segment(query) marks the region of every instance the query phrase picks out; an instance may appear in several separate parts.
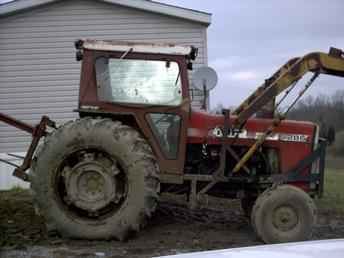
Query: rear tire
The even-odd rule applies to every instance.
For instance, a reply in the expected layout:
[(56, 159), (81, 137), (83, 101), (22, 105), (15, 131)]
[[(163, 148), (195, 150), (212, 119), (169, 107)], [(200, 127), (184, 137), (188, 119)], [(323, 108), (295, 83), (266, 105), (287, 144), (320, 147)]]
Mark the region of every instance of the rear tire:
[(259, 196), (254, 205), (251, 216), (251, 223), (259, 238), (266, 243), (271, 244), (285, 242), (303, 241), (309, 239), (311, 235), (313, 227), (316, 221), (316, 208), (314, 203), (310, 196), (302, 190), (296, 187), (289, 185), (282, 185), (275, 188), (268, 189)]
[(38, 213), (44, 217), (49, 231), (58, 231), (63, 237), (82, 239), (108, 239), (115, 238), (123, 241), (133, 232), (137, 232), (145, 225), (146, 219), (150, 217), (156, 208), (159, 188), (158, 171), (157, 163), (150, 147), (144, 139), (132, 128), (109, 119), (100, 119), (84, 118), (73, 122), (67, 123), (46, 138), (44, 144), (36, 153), (32, 168), (31, 179), (31, 186)]

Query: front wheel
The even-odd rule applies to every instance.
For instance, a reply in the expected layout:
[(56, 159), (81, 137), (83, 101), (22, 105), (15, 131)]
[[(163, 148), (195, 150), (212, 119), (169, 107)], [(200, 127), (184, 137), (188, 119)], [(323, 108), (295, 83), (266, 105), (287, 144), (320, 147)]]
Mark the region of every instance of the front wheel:
[(122, 240), (126, 238), (130, 232), (138, 232), (144, 225), (146, 220), (155, 209), (157, 202), (157, 193), (159, 189), (158, 167), (151, 149), (145, 140), (132, 128), (109, 119), (100, 119), (84, 118), (73, 122), (69, 122), (47, 137), (45, 142), (36, 155), (32, 169), (31, 178), (31, 186), (34, 196), (34, 201), (38, 211), (45, 219), (48, 230), (58, 231), (64, 237), (83, 239), (105, 239), (116, 238)]
[(265, 242), (271, 244), (275, 243), (301, 241), (308, 240), (311, 235), (313, 227), (316, 221), (316, 210), (314, 202), (304, 191), (294, 186), (288, 185), (282, 185), (275, 188), (268, 189), (259, 196), (254, 205), (251, 216), (251, 223), (259, 238)]

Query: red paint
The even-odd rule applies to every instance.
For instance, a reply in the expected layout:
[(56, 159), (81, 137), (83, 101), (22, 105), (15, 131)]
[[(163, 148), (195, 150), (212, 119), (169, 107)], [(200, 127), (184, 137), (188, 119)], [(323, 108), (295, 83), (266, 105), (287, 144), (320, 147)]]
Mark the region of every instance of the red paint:
[[(315, 129), (315, 124), (308, 122), (302, 122), (286, 120), (281, 123), (279, 127), (274, 130), (274, 133), (306, 135), (308, 136), (308, 142), (291, 142), (276, 140), (266, 140), (263, 146), (275, 148), (279, 150), (280, 166), (281, 173), (284, 173), (296, 166), (298, 162), (302, 160), (312, 152)], [(223, 127), (224, 123), (224, 119), (223, 115), (214, 115), (199, 111), (192, 111), (189, 126), (192, 132), (188, 137), (188, 143), (197, 143), (220, 144), (219, 138), (209, 135), (210, 131), (217, 127)], [(246, 129), (248, 133), (264, 132), (272, 123), (272, 119), (257, 119), (253, 118), (248, 120), (244, 128)], [(241, 146), (239, 145), (251, 146), (255, 141), (255, 139), (239, 139), (236, 140), (235, 144)], [(230, 118), (231, 123), (233, 123), (236, 117), (234, 116)], [(228, 143), (234, 142), (232, 138), (228, 138)], [(307, 168), (306, 174), (309, 170)]]

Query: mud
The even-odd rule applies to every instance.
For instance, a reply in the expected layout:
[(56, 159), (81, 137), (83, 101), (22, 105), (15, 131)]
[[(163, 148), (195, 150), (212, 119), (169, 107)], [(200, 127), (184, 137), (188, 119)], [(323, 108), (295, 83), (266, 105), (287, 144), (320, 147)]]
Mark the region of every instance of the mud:
[[(225, 201), (210, 198), (203, 200), (203, 204), (199, 210), (192, 212), (188, 210), (184, 202), (168, 196), (163, 198), (158, 210), (144, 231), (125, 242), (111, 241), (93, 241), (65, 240), (55, 236), (49, 236), (44, 227), (42, 219), (35, 215), (30, 194), (26, 191), (0, 192), (0, 258), (29, 257), (35, 258), (48, 257), (60, 258), (65, 257), (110, 257), (114, 258), (127, 257), (148, 257), (196, 251), (229, 248), (262, 244), (256, 237), (246, 218), (242, 213), (237, 201)], [(334, 213), (330, 211), (321, 211), (318, 217), (318, 224), (314, 231), (313, 239), (344, 238), (344, 215)]]

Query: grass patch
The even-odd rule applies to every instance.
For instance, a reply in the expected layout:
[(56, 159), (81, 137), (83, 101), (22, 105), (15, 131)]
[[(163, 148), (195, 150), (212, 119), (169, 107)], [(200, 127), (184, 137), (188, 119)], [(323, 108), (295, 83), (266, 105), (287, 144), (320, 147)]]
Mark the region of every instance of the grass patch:
[(343, 156), (339, 156), (333, 155), (329, 152), (328, 153), (326, 156), (326, 167), (331, 170), (338, 170), (342, 169), (344, 172), (344, 158)]
[(324, 194), (322, 198), (316, 201), (319, 209), (323, 210), (332, 211), (340, 213), (344, 213), (344, 188), (343, 190), (344, 182), (344, 169), (327, 169), (325, 175)]
[(18, 186), (13, 186), (9, 191), (13, 193), (20, 193), (26, 190), (21, 187), (22, 186), (16, 185)]

